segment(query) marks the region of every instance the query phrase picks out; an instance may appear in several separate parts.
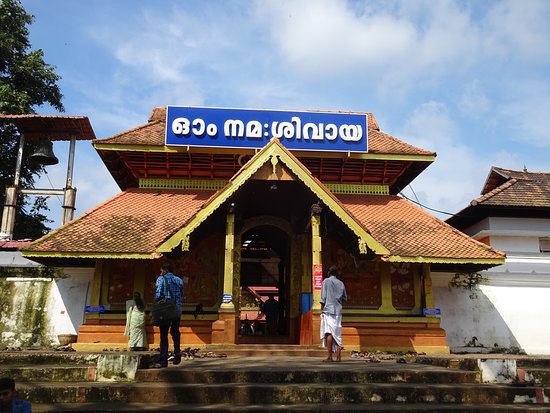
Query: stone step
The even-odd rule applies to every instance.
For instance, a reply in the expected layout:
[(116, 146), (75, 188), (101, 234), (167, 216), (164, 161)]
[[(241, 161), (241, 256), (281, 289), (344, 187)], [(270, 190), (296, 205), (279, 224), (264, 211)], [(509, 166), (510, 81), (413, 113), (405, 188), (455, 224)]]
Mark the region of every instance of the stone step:
[(536, 357), (532, 356), (526, 356), (516, 359), (518, 367), (527, 368), (525, 369), (532, 368), (550, 368), (550, 356), (547, 355), (545, 356)]
[(9, 377), (16, 381), (16, 383), (41, 381), (60, 382), (72, 382), (95, 381), (97, 377), (97, 370), (96, 366), (90, 365), (77, 365), (39, 364), (41, 365), (19, 366), (0, 365), (0, 377)]
[[(534, 368), (529, 367), (520, 369), (525, 372), (523, 377), (523, 380), (529, 384), (533, 384), (539, 386), (550, 386), (550, 368)], [(521, 375), (519, 368), (518, 370), (518, 375)]]
[(249, 413), (278, 412), (360, 412), (382, 413), (389, 412), (424, 413), (456, 412), (469, 413), (494, 413), (515, 412), (538, 413), (548, 413), (548, 407), (537, 405), (520, 404), (512, 405), (500, 405), (496, 404), (490, 405), (468, 404), (459, 405), (453, 404), (424, 403), (414, 404), (399, 403), (369, 404), (304, 404), (300, 403), (291, 405), (272, 404), (250, 405), (236, 405), (231, 403), (203, 404), (177, 404), (155, 403), (122, 403), (105, 402), (101, 403), (72, 403), (49, 405), (33, 404), (33, 413), (114, 413), (118, 412), (131, 413), (151, 412), (160, 413), (187, 412), (245, 412)]
[(135, 377), (138, 382), (200, 383), (306, 383), (400, 383), (398, 382), (447, 384), (454, 383), (474, 383), (479, 382), (479, 372), (473, 371), (453, 370), (437, 367), (419, 365), (415, 364), (405, 365), (393, 362), (369, 363), (363, 363), (356, 361), (343, 362), (338, 365), (347, 367), (345, 371), (314, 363), (309, 367), (301, 365), (295, 369), (284, 366), (274, 365), (268, 369), (262, 366), (256, 367), (252, 364), (242, 368), (232, 367), (228, 369), (199, 361), (191, 365), (184, 362), (182, 366), (159, 369), (138, 370)]
[(346, 404), (409, 403), (488, 404), (547, 403), (543, 406), (550, 410), (548, 396), (550, 388), (488, 384), (442, 384), (394, 383), (341, 384), (325, 383), (298, 384), (268, 383), (251, 384), (229, 383), (217, 384), (195, 383), (94, 383), (88, 382), (59, 384), (43, 382), (18, 384), (18, 391), (20, 396), (34, 403), (54, 404), (73, 403), (96, 403), (106, 401), (117, 402), (146, 403), (153, 400), (177, 404), (202, 404), (229, 403), (247, 405), (310, 403), (317, 404)]

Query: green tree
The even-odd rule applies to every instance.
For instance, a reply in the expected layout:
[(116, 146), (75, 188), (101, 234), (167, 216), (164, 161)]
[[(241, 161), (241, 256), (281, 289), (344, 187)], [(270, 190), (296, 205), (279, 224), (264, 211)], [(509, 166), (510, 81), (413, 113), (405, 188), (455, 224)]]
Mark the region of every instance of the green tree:
[[(63, 113), (62, 96), (57, 82), (61, 78), (54, 72), (55, 67), (44, 62), (44, 54), (42, 50), (31, 50), (28, 26), (32, 24), (34, 17), (26, 12), (19, 0), (2, 0), (0, 7), (0, 114), (35, 114), (35, 108), (47, 104)], [(49, 221), (43, 213), (48, 210), (43, 197), (30, 198), (19, 196), (14, 231), (14, 239), (35, 238), (45, 234), (49, 229), (47, 225)], [(0, 123), (0, 194), (3, 207), (6, 186), (12, 186), (13, 182), (20, 136), (16, 128), (11, 124)], [(34, 179), (44, 171), (43, 166), (27, 162), (27, 158), (35, 149), (33, 144), (27, 142), (24, 149), (20, 185), (31, 189), (34, 185)]]

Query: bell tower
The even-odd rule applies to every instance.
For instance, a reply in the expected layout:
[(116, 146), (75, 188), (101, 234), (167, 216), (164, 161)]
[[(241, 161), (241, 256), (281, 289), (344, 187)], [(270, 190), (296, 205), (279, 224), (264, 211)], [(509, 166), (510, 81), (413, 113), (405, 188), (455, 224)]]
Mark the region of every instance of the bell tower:
[[(14, 124), (18, 128), (20, 135), (13, 185), (6, 188), (0, 231), (0, 239), (13, 239), (13, 234), (18, 195), (63, 195), (62, 214), (62, 225), (73, 219), (76, 196), (76, 189), (72, 185), (76, 140), (95, 140), (95, 134), (87, 117), (79, 116), (39, 115), (32, 114), (24, 115), (16, 115), (0, 114), (0, 122)], [(28, 162), (36, 162), (42, 165), (54, 165), (60, 162), (53, 152), (53, 142), (57, 141), (69, 141), (69, 153), (67, 165), (67, 171), (65, 187), (57, 189), (23, 188), (20, 183), (20, 176), (23, 159), (23, 152), (26, 141), (33, 142), (38, 144), (36, 151), (28, 157)]]

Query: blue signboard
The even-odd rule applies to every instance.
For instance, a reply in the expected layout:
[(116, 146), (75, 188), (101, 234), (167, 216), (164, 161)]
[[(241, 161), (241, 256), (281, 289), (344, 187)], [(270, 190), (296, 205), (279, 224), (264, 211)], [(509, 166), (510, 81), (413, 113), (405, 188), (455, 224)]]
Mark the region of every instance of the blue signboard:
[(94, 306), (85, 306), (85, 312), (88, 313), (104, 313), (105, 311), (105, 307), (102, 305), (98, 305)]
[(424, 308), (423, 311), (423, 315), (427, 316), (428, 315), (434, 315), (438, 316), (441, 315), (441, 312), (439, 308)]
[(230, 303), (232, 300), (232, 295), (230, 294), (223, 294), (222, 297), (222, 303)]
[(262, 148), (275, 136), (287, 149), (302, 150), (359, 152), (367, 152), (367, 114), (330, 112), (310, 112), (217, 108), (168, 106), (166, 122), (166, 145), (247, 148)]

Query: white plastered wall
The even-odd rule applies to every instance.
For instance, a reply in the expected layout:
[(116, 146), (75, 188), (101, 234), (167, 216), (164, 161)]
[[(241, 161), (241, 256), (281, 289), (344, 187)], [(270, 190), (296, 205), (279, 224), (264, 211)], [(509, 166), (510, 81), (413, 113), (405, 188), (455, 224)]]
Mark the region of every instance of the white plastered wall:
[(0, 299), (0, 324), (2, 328), (0, 343), (4, 346), (9, 347), (50, 346), (58, 344), (57, 335), (62, 334), (76, 334), (80, 325), (83, 321), (85, 306), (90, 302), (93, 268), (66, 268), (62, 270), (63, 276), (59, 278), (26, 278), (22, 277), (2, 279), (3, 293)]

